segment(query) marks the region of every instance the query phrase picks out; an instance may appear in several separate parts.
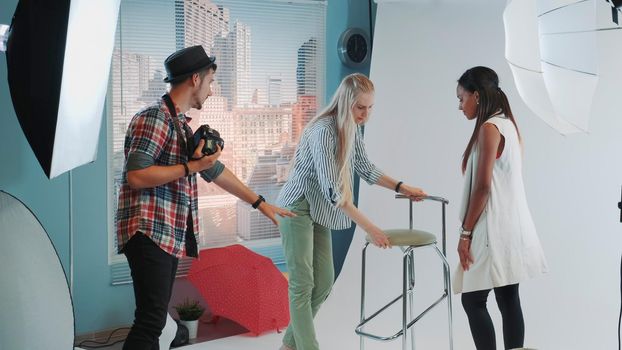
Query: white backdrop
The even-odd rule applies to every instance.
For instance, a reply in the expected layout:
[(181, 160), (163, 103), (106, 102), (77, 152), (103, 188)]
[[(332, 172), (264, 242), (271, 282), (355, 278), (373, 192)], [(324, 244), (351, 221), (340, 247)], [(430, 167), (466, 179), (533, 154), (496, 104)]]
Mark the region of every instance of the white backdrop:
[[(376, 23), (371, 75), (377, 89), (375, 111), (366, 129), (366, 145), (371, 159), (390, 175), (422, 187), (430, 194), (441, 195), (450, 200), (448, 215), (450, 264), (455, 267), (459, 207), (463, 180), (459, 169), (462, 153), (473, 128), (458, 109), (455, 93), (456, 81), (466, 69), (476, 65), (487, 65), (498, 72), (503, 90), (507, 93), (523, 137), (525, 146), (524, 165), (526, 189), (533, 217), (549, 262), (550, 272), (546, 277), (523, 283), (520, 289), (526, 323), (526, 346), (542, 349), (614, 349), (617, 345), (617, 318), (619, 310), (619, 270), (622, 229), (617, 208), (622, 180), (622, 119), (619, 96), (621, 83), (622, 42), (614, 40), (614, 32), (601, 34), (597, 43), (600, 79), (596, 90), (588, 134), (561, 136), (530, 112), (516, 92), (511, 72), (504, 58), (504, 31), (502, 15), (506, 3), (498, 0), (444, 1), (380, 1)], [(359, 228), (333, 292), (318, 315), (316, 324), (320, 343), (326, 349), (356, 349), (359, 341), (353, 331), (358, 321), (360, 270), (360, 249), (364, 236)], [(361, 185), (360, 208), (382, 227), (404, 227), (407, 223), (406, 203), (393, 199), (393, 194), (380, 188)], [(399, 294), (399, 275), (401, 267), (398, 250), (380, 252), (373, 248), (368, 291), (373, 305), (379, 306), (381, 297)], [(419, 305), (432, 300), (441, 287), (441, 269), (430, 250), (418, 254), (418, 271)], [(417, 327), (417, 344), (420, 349), (446, 349), (445, 311), (442, 304)], [(465, 315), (458, 296), (454, 301), (455, 349), (474, 349)], [(431, 204), (425, 204), (417, 211), (419, 227), (437, 229), (441, 210)], [(399, 327), (399, 313), (395, 311), (383, 320), (372, 329), (388, 331)], [(489, 305), (496, 325), (499, 349), (502, 343), (500, 318), (492, 294)], [(367, 341), (368, 349), (399, 349), (401, 344)]]

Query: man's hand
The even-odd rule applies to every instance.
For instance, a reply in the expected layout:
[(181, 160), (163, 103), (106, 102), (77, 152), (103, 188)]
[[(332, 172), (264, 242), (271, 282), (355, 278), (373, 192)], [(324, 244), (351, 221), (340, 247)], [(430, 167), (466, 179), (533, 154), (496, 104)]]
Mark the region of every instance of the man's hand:
[(195, 150), (192, 157), (194, 159), (188, 162), (188, 167), (192, 173), (198, 172), (209, 169), (215, 165), (217, 161), (221, 154), (221, 149), (219, 145), (216, 145), (217, 151), (211, 155), (204, 155), (202, 152), (203, 147), (205, 144), (205, 140), (201, 139), (198, 146)]
[(270, 204), (266, 202), (261, 202), (257, 209), (264, 215), (270, 219), (274, 224), (278, 226), (278, 222), (276, 219), (276, 215), (279, 215), (281, 217), (295, 217), (296, 215), (290, 211)]

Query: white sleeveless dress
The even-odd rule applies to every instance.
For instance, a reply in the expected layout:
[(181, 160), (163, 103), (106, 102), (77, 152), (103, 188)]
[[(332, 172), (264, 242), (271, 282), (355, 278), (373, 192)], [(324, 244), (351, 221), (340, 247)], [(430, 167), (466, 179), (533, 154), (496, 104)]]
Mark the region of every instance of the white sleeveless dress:
[[(505, 139), (504, 149), (500, 157), (494, 163), (490, 195), (485, 207), (474, 228), (471, 249), (474, 261), (467, 272), (459, 265), (454, 275), (453, 288), (454, 293), (469, 292), (515, 284), (547, 272), (547, 265), (527, 203), (522, 174), (522, 149), (515, 126), (510, 119), (502, 115), (490, 118), (486, 123), (494, 124)], [(476, 173), (478, 166), (478, 147), (476, 144), (468, 160), (465, 175), (464, 195), (459, 219), (463, 221), (470, 199), (471, 190), (475, 185)]]

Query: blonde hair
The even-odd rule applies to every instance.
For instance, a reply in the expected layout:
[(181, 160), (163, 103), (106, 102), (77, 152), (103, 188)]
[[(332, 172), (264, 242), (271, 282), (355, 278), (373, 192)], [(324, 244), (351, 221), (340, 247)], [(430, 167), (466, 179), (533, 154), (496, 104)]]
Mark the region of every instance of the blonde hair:
[(336, 119), (337, 130), (337, 142), (336, 159), (339, 170), (340, 190), (342, 197), (336, 206), (341, 206), (347, 202), (352, 202), (352, 172), (350, 168), (350, 158), (354, 148), (354, 143), (357, 130), (357, 125), (354, 120), (352, 114), (352, 110), (360, 95), (364, 93), (374, 93), (374, 86), (371, 80), (364, 75), (359, 73), (355, 73), (347, 76), (342, 80), (330, 103), (322, 110), (308, 123), (307, 127), (309, 127), (322, 118), (327, 118), (331, 117)]

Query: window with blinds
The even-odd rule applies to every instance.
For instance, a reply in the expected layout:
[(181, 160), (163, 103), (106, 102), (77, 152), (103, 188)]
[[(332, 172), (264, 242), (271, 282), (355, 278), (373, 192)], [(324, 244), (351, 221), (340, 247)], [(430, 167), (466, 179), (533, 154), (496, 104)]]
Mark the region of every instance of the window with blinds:
[[(190, 124), (193, 130), (204, 123), (219, 131), (226, 142), (220, 160), (247, 185), (273, 203), (288, 176), (289, 167), (302, 130), (323, 103), (325, 71), (325, 34), (326, 0), (124, 0), (121, 5), (112, 63), (108, 101), (108, 118), (110, 221), (110, 250), (112, 263), (126, 260), (116, 254), (116, 237), (114, 217), (124, 161), (123, 146), (126, 129), (133, 115), (145, 106), (154, 102), (167, 90), (163, 60), (175, 50), (194, 45), (202, 45), (210, 56), (216, 56), (217, 70), (212, 88), (214, 93), (204, 104), (202, 110), (191, 110), (187, 115), (193, 118)], [(199, 179), (199, 242), (202, 247), (212, 247), (240, 243), (265, 253), (276, 260), (282, 259), (282, 251), (273, 248), (280, 245), (278, 229), (258, 211), (217, 186)]]

